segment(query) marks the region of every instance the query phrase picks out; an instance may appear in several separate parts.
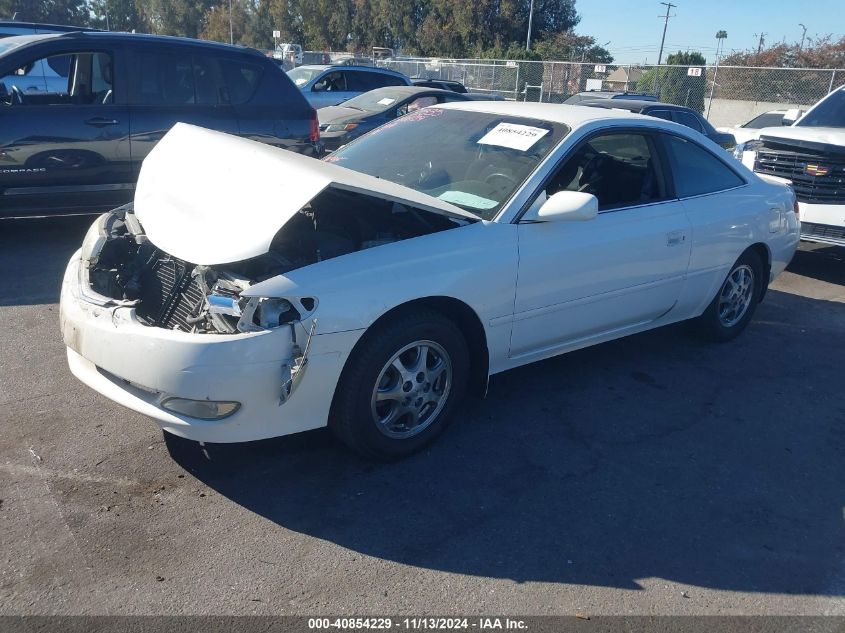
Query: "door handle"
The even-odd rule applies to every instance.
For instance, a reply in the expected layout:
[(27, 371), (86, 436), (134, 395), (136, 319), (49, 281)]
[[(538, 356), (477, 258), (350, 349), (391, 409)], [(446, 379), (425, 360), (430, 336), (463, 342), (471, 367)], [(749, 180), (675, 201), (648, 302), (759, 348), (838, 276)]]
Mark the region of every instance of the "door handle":
[(111, 119), (103, 117), (93, 117), (85, 121), (85, 124), (96, 127), (103, 127), (115, 125), (119, 125), (119, 121), (115, 119)]
[(676, 246), (681, 244), (686, 240), (686, 235), (684, 231), (674, 231), (667, 234), (667, 247)]

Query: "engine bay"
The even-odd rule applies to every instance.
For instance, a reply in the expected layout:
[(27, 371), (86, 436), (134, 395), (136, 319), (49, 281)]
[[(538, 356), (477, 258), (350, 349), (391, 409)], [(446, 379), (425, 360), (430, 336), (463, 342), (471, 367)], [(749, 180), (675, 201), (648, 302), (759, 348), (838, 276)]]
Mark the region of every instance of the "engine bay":
[(232, 334), (276, 327), (299, 320), (314, 308), (314, 300), (259, 299), (241, 297), (241, 292), (251, 285), (296, 269), (355, 252), (458, 227), (468, 222), (367, 195), (330, 187), (314, 198), (276, 233), (266, 254), (245, 260), (216, 266), (196, 265), (177, 258), (156, 247), (146, 236), (130, 204), (106, 214), (99, 222), (99, 241), (91, 254), (83, 251), (90, 288), (101, 297), (135, 306), (138, 318), (147, 325), (198, 333)]

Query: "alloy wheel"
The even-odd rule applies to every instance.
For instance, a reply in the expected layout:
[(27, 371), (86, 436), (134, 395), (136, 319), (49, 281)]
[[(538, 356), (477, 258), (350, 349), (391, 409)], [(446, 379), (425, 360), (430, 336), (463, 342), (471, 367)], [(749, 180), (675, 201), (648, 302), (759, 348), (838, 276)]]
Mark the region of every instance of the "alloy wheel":
[(424, 340), (408, 344), (393, 355), (380, 371), (371, 398), (371, 411), (377, 427), (384, 435), (394, 439), (405, 439), (417, 435), (435, 421), (447, 402), (452, 384), (453, 375), (451, 358), (442, 346), (435, 342)]

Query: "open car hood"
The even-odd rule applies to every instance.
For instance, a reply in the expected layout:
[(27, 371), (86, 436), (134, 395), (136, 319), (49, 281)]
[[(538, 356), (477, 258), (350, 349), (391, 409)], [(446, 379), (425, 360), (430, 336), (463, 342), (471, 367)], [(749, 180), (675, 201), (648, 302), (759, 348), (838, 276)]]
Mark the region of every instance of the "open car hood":
[(257, 142), (178, 122), (164, 137), (144, 160), (136, 190), (134, 209), (149, 239), (159, 248), (176, 257), (195, 264), (213, 265), (245, 260), (268, 252), (274, 236), (301, 209), (328, 186), (377, 197), (454, 218), (477, 220), (475, 216), (451, 204), (403, 186), (332, 164)]

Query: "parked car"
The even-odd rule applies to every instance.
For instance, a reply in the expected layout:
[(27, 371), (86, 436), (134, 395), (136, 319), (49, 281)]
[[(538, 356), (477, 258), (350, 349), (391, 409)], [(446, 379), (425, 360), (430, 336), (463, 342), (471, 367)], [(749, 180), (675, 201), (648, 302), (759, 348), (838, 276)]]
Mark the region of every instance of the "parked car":
[(303, 51), (302, 60), (302, 64), (311, 65), (317, 64), (322, 65), (331, 65), (331, 53), (324, 51)]
[(688, 128), (664, 120), (621, 112), (537, 103), (457, 102), (424, 108), (378, 128), (321, 161), (187, 125), (177, 125), (145, 161), (134, 204), (98, 218), (69, 262), (62, 288), (59, 316), (70, 368), (79, 379), (112, 400), (151, 417), (167, 432), (202, 442), (234, 442), (277, 436), (329, 425), (348, 445), (370, 457), (394, 458), (419, 450), (443, 430), (466, 389), (483, 395), (490, 375), (555, 355), (690, 318), (701, 333), (717, 341), (731, 340), (747, 326), (770, 281), (786, 268), (799, 240), (793, 193), (785, 184), (757, 176)]
[(432, 78), (416, 77), (412, 79), (413, 85), (421, 87), (442, 89), (443, 90), (449, 90), (454, 92), (463, 94), (468, 93), (466, 86), (458, 81)]
[(572, 105), (578, 105), (585, 101), (591, 101), (609, 99), (634, 99), (642, 101), (657, 101), (656, 96), (645, 93), (590, 90), (588, 91), (580, 92), (572, 95), (562, 102), (565, 104)]
[(321, 140), (326, 151), (332, 151), (377, 127), (406, 114), (439, 103), (468, 100), (467, 96), (450, 91), (410, 86), (397, 86), (376, 89), (362, 94), (339, 105), (326, 107), (318, 111), (320, 126)]
[(89, 31), (98, 30), (91, 28), (67, 25), (58, 25), (28, 22), (21, 22), (13, 20), (0, 20), (0, 38), (24, 35)]
[(726, 128), (717, 128), (718, 131), (732, 133), (737, 143), (744, 143), (755, 138), (758, 134), (758, 130), (767, 127), (788, 126), (793, 124), (803, 115), (803, 110), (799, 109), (792, 109), (788, 110), (773, 110), (758, 115), (746, 123), (732, 127)]
[(583, 101), (580, 105), (603, 108), (622, 109), (632, 112), (673, 121), (697, 131), (725, 149), (732, 150), (736, 146), (736, 142), (732, 134), (718, 131), (700, 114), (694, 110), (683, 106), (652, 101), (648, 101), (621, 99), (606, 99), (594, 101)]
[(402, 74), (388, 69), (363, 66), (353, 66), (313, 65), (304, 66), (288, 71), (288, 75), (313, 107), (318, 108), (336, 105), (365, 92), (378, 88), (389, 86), (411, 85), (410, 79)]
[(331, 65), (338, 66), (375, 66), (372, 58), (359, 56), (350, 56), (342, 56), (331, 60)]
[(845, 84), (830, 93), (811, 108), (791, 126), (776, 126), (757, 130), (756, 138), (737, 145), (734, 155), (755, 172), (789, 180), (797, 196), (800, 213), (802, 240), (845, 246)]
[(284, 60), (291, 59), (295, 65), (303, 65), (303, 50), (300, 44), (286, 43), (281, 43), (276, 46), (274, 54), (277, 58)]
[(265, 56), (249, 49), (195, 40), (123, 33), (86, 32), (57, 35), (18, 36), (0, 40), (0, 217), (99, 212), (130, 201), (143, 159), (177, 120), (241, 135), (311, 155), (319, 154), (317, 115), (284, 73)]

